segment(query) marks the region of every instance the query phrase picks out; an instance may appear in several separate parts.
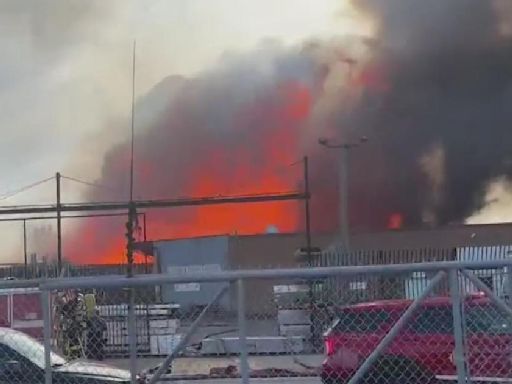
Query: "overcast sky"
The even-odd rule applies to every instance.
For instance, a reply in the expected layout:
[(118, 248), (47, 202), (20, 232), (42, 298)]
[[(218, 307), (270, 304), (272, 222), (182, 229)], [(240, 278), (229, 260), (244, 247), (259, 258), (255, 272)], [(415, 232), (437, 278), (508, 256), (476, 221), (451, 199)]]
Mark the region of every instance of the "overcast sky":
[[(99, 173), (102, 154), (114, 141), (128, 139), (131, 90), (131, 55), (133, 40), (137, 40), (137, 96), (139, 97), (166, 76), (174, 74), (189, 75), (209, 67), (228, 51), (253, 50), (262, 39), (273, 38), (290, 45), (309, 37), (328, 37), (353, 31), (358, 26), (352, 21), (350, 9), (340, 0), (75, 0), (0, 0), (0, 124), (2, 135), (0, 142), (0, 197), (27, 184), (52, 176), (58, 170), (73, 177), (92, 178)], [(2, 224), (2, 252), (0, 262), (21, 257), (21, 226)], [(54, 187), (51, 183), (10, 199), (0, 201), (0, 205), (49, 202), (54, 197)], [(63, 191), (65, 201), (78, 201), (83, 188), (66, 182)], [(113, 126), (120, 127), (125, 120), (127, 129), (112, 133)]]

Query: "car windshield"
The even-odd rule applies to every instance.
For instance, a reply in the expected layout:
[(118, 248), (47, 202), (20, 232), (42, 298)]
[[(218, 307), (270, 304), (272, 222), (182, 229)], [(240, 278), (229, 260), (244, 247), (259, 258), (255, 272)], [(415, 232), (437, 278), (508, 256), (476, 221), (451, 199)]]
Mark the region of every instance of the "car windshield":
[[(3, 343), (25, 357), (30, 361), (42, 369), (44, 369), (45, 365), (44, 346), (39, 342), (26, 334), (19, 332), (11, 334), (6, 334), (2, 339)], [(63, 365), (67, 362), (64, 358), (53, 352), (51, 352), (51, 366), (58, 366)]]
[(474, 307), (469, 309), (467, 313), (467, 326), (469, 331), (475, 333), (507, 334), (512, 334), (512, 320), (492, 306), (486, 305), (484, 306)]
[(389, 320), (389, 313), (383, 310), (361, 311), (355, 311), (345, 310), (340, 313), (339, 317), (335, 322), (332, 327), (334, 331), (342, 333), (370, 333), (375, 332), (381, 328), (383, 324), (387, 323)]

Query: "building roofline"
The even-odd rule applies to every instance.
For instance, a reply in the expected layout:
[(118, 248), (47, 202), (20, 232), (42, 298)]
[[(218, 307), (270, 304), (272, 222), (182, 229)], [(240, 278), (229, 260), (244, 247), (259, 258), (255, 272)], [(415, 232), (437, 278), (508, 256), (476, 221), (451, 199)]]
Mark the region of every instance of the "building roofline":
[[(502, 223), (476, 224), (451, 224), (435, 227), (422, 227), (408, 228), (365, 231), (355, 231), (351, 236), (361, 236), (382, 234), (391, 235), (398, 233), (425, 232), (445, 231), (454, 230), (473, 230), (497, 228), (505, 228), (509, 227), (512, 231), (512, 222), (506, 222)], [(247, 234), (227, 233), (223, 233), (207, 235), (183, 237), (171, 238), (164, 238), (149, 240), (147, 241), (154, 243), (175, 241), (204, 239), (224, 237), (231, 238), (252, 238), (264, 236), (269, 237), (300, 236), (305, 234), (304, 230), (299, 232), (260, 233)], [(314, 232), (312, 236), (330, 236), (334, 237), (338, 236), (336, 231), (334, 232)]]

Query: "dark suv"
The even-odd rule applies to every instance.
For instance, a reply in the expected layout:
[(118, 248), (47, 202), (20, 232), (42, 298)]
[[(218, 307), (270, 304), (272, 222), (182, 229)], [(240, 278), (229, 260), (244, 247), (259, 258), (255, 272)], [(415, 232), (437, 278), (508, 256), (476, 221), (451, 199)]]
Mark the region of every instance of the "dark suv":
[[(408, 325), (397, 335), (382, 357), (374, 365), (362, 382), (368, 383), (429, 383), (455, 380), (456, 370), (453, 360), (454, 343), (453, 328), (452, 303), (449, 297), (431, 298), (423, 302)], [(411, 300), (395, 300), (360, 304), (342, 308), (338, 318), (324, 336), (325, 350), (327, 355), (322, 367), (322, 379), (325, 384), (342, 383), (347, 381), (409, 306)], [(463, 309), (465, 350), (469, 373), (475, 382), (501, 382), (512, 377), (512, 336), (511, 319), (497, 310), (484, 296), (473, 296), (466, 299)]]

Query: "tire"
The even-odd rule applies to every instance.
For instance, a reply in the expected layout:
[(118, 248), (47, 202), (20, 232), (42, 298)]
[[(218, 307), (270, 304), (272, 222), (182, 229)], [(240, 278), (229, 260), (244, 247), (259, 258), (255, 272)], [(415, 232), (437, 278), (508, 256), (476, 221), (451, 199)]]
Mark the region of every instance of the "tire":
[(413, 361), (402, 357), (386, 356), (377, 361), (370, 371), (363, 378), (361, 383), (368, 384), (431, 384), (435, 383), (435, 376), (430, 372)]

